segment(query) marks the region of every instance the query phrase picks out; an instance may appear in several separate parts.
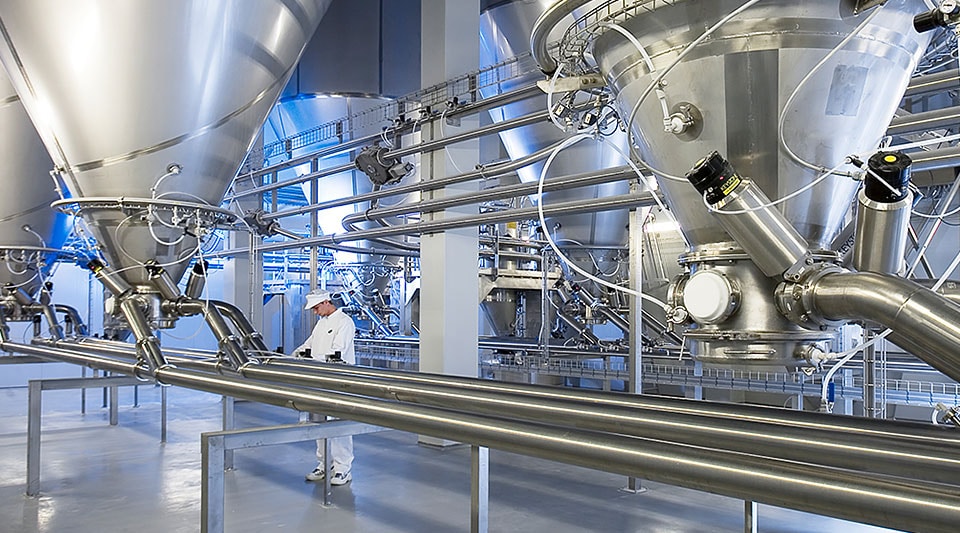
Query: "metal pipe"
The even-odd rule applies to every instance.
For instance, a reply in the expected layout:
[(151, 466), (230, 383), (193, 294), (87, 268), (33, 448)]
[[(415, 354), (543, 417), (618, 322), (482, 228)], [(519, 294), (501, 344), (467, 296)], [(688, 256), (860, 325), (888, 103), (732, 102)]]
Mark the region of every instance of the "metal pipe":
[(108, 267), (100, 261), (95, 259), (89, 262), (87, 266), (94, 274), (97, 279), (112, 293), (118, 297), (122, 297), (128, 294), (133, 290), (131, 286)]
[(891, 483), (889, 478), (856, 472), (844, 472), (764, 458), (613, 435), (608, 435), (530, 423), (523, 423), (423, 407), (414, 407), (340, 394), (253, 383), (247, 380), (200, 374), (173, 368), (160, 370), (158, 377), (172, 384), (214, 391), (225, 395), (315, 412), (327, 413), (344, 418), (444, 438), (454, 437), (459, 441), (611, 472), (639, 475), (655, 481), (728, 495), (733, 497), (891, 527), (918, 530), (951, 530), (960, 519), (960, 495), (940, 487), (914, 482)]
[[(387, 152), (383, 157), (400, 158), (410, 155), (434, 151), (442, 149), (449, 145), (503, 132), (510, 129), (523, 127), (549, 120), (549, 114), (545, 110), (512, 119), (496, 123), (454, 135)], [(229, 198), (231, 200), (266, 192), (292, 185), (303, 183), (316, 178), (348, 171), (356, 169), (355, 165), (353, 163), (329, 169), (319, 170), (297, 178), (249, 189), (236, 193)]]
[(595, 297), (589, 292), (578, 286), (574, 286), (574, 293), (578, 295), (593, 311), (597, 312), (616, 326), (623, 333), (625, 337), (629, 336), (630, 325), (629, 322), (608, 306)]
[[(244, 375), (266, 379), (269, 373), (257, 374), (264, 368), (296, 373), (305, 380), (314, 375), (326, 375), (335, 382), (351, 383), (355, 379), (398, 387), (439, 387), (464, 394), (476, 393), (493, 397), (525, 398), (535, 402), (564, 401), (587, 405), (576, 409), (618, 412), (647, 412), (706, 419), (699, 426), (711, 426), (723, 420), (733, 424), (754, 424), (777, 426), (770, 434), (776, 435), (782, 427), (799, 438), (806, 432), (813, 434), (821, 431), (840, 434), (832, 438), (836, 443), (853, 445), (864, 442), (861, 438), (877, 442), (888, 439), (902, 448), (960, 450), (960, 432), (948, 427), (889, 420), (872, 420), (856, 417), (779, 409), (754, 405), (707, 402), (650, 395), (639, 396), (597, 391), (491, 381), (482, 379), (314, 362), (285, 358), (267, 358), (257, 367), (245, 367)], [(136, 352), (130, 344), (99, 339), (56, 341), (37, 338), (34, 343), (46, 347), (77, 350), (93, 354), (102, 353), (135, 358)], [(189, 354), (190, 360), (170, 356), (177, 366), (203, 368), (212, 371), (217, 369), (216, 362), (208, 360), (216, 353), (176, 349), (171, 352)]]
[[(550, 399), (565, 399), (573, 398), (596, 405), (621, 406), (628, 408), (651, 409), (672, 413), (698, 415), (768, 423), (812, 429), (830, 429), (836, 431), (928, 442), (939, 443), (944, 446), (960, 446), (960, 433), (944, 427), (916, 423), (872, 420), (860, 418), (801, 411), (794, 411), (744, 404), (729, 404), (697, 401), (684, 398), (674, 398), (649, 395), (627, 395), (582, 389), (577, 390), (484, 380), (436, 374), (369, 368), (349, 365), (319, 364), (325, 371), (345, 376), (372, 377), (408, 383), (441, 384), (457, 387), (463, 390), (500, 392), (518, 394), (528, 397)], [(305, 362), (290, 360), (284, 360), (276, 364), (305, 367), (314, 366)]]
[[(426, 213), (439, 211), (452, 207), (533, 194), (538, 191), (538, 183), (523, 183), (493, 188), (465, 194), (378, 209), (373, 209), (348, 215), (342, 220), (346, 230), (357, 230), (352, 226), (359, 222), (392, 217), (415, 212)], [(566, 190), (627, 179), (635, 174), (629, 166), (553, 178), (544, 181), (543, 192)]]
[[(260, 169), (237, 177), (236, 180), (251, 180), (311, 161), (333, 156), (364, 146), (381, 141), (384, 136), (394, 136), (414, 129), (412, 121), (397, 127), (386, 128), (385, 132), (368, 135), (349, 140)], [(469, 115), (478, 113), (538, 95), (542, 93), (537, 85), (533, 84), (469, 104), (458, 107), (445, 113), (446, 118)], [(327, 170), (302, 176), (298, 179), (275, 184), (272, 186), (246, 190), (226, 197), (225, 201), (229, 201), (258, 192), (266, 192), (289, 185), (301, 183), (326, 174)], [(346, 171), (356, 167), (352, 163), (346, 167)], [(439, 119), (439, 114), (432, 119)], [(307, 133), (302, 131), (299, 135)]]
[(72, 321), (77, 335), (82, 336), (86, 336), (88, 333), (88, 329), (77, 310), (69, 305), (61, 304), (54, 304), (55, 311), (62, 313)]
[(600, 406), (573, 399), (538, 399), (514, 394), (464, 390), (450, 386), (427, 384), (405, 384), (373, 378), (348, 377), (320, 372), (306, 374), (301, 366), (294, 371), (278, 368), (272, 363), (242, 371), (244, 376), (254, 379), (307, 386), (486, 415), (503, 416), (543, 423), (570, 425), (582, 429), (608, 432), (811, 463), (946, 483), (955, 483), (960, 469), (960, 450), (954, 447), (947, 449), (938, 443), (918, 443), (826, 430), (817, 430), (688, 414), (665, 413), (654, 409)]
[(184, 296), (191, 299), (200, 299), (206, 282), (206, 277), (208, 270), (210, 264), (206, 261), (197, 261), (194, 265), (189, 276), (184, 292)]
[(530, 45), (533, 57), (539, 65), (542, 71), (548, 76), (554, 74), (559, 65), (549, 54), (549, 36), (554, 27), (564, 18), (569, 15), (576, 9), (588, 3), (593, 0), (558, 0), (547, 8), (536, 21), (531, 32)]
[(234, 305), (227, 302), (212, 299), (209, 303), (216, 307), (216, 309), (230, 320), (243, 337), (247, 349), (260, 353), (267, 354), (273, 353), (264, 342), (261, 334), (255, 330), (239, 308)]
[(40, 303), (35, 303), (25, 307), (26, 310), (32, 313), (42, 313), (48, 324), (48, 330), (51, 336), (58, 339), (64, 338), (64, 334), (62, 326), (58, 322), (56, 314), (52, 306)]
[(156, 378), (162, 382), (300, 410), (327, 413), (344, 418), (444, 438), (454, 437), (459, 441), (611, 472), (641, 476), (656, 481), (851, 520), (904, 529), (950, 530), (960, 518), (960, 495), (944, 486), (906, 480), (891, 483), (890, 478), (866, 473), (844, 471), (762, 457), (650, 440), (456, 412), (428, 407), (401, 405), (349, 395), (304, 389), (167, 367), (156, 370)]
[(858, 204), (852, 264), (856, 270), (893, 274), (903, 273), (905, 265), (904, 261), (913, 196), (909, 188), (911, 158), (900, 152), (879, 152), (869, 158), (868, 167), (870, 171), (864, 179), (864, 185), (858, 193)]
[(169, 275), (163, 267), (157, 265), (155, 261), (148, 261), (145, 267), (148, 272), (148, 278), (164, 300), (175, 301), (181, 297), (180, 291), (176, 283), (171, 279)]
[(892, 120), (887, 130), (886, 134), (890, 136), (898, 136), (910, 133), (922, 132), (939, 129), (953, 127), (960, 121), (960, 106), (956, 106), (930, 111), (910, 114), (902, 117), (897, 117)]
[(955, 381), (960, 380), (960, 306), (913, 282), (893, 276), (865, 272), (861, 273), (837, 272), (824, 275), (808, 287), (813, 309), (830, 320), (865, 320), (879, 324), (893, 331), (888, 338), (892, 342), (923, 360)]
[(175, 302), (164, 302), (168, 307), (175, 309), (177, 313), (185, 316), (203, 313), (205, 321), (218, 341), (219, 348), (226, 357), (232, 368), (237, 369), (247, 365), (249, 361), (236, 335), (231, 331), (216, 305), (212, 302), (208, 302), (200, 300), (190, 300), (182, 299)]
[(955, 90), (960, 79), (957, 72), (951, 69), (945, 71), (933, 74), (918, 76), (912, 79), (904, 94), (904, 98), (926, 94), (944, 92), (948, 90)]
[(683, 345), (683, 339), (671, 330), (656, 317), (647, 311), (642, 311), (642, 320), (645, 325), (652, 325), (655, 330), (661, 335), (667, 338), (678, 345)]
[(715, 151), (698, 162), (686, 176), (709, 205), (716, 221), (743, 249), (762, 272), (769, 277), (779, 277), (796, 265), (802, 264), (808, 255), (808, 243), (779, 210), (752, 180), (741, 178), (731, 164)]
[[(529, 207), (436, 221), (420, 222), (385, 228), (378, 228), (342, 234), (337, 234), (305, 239), (297, 241), (265, 244), (259, 248), (264, 252), (309, 246), (324, 246), (328, 244), (338, 244), (342, 242), (410, 234), (434, 233), (458, 228), (533, 218), (537, 216), (537, 207)], [(648, 193), (622, 195), (585, 201), (581, 200), (555, 204), (543, 208), (545, 216), (561, 216), (601, 211), (608, 211), (655, 205), (652, 194)], [(238, 253), (229, 249), (221, 255), (228, 255)]]
[(937, 149), (925, 151), (911, 152), (910, 155), (914, 160), (913, 171), (918, 172), (950, 168), (954, 168), (960, 165), (960, 149), (952, 146), (947, 148)]
[(153, 334), (138, 302), (135, 297), (130, 297), (128, 294), (124, 296), (118, 296), (120, 308), (130, 329), (137, 341), (137, 349), (139, 354), (148, 365), (152, 373), (168, 364), (160, 348), (159, 340)]
[(489, 167), (483, 167), (473, 171), (436, 180), (423, 181), (411, 184), (394, 186), (352, 196), (320, 202), (305, 207), (262, 215), (264, 220), (271, 220), (337, 207), (386, 198), (403, 194), (434, 190), (448, 186), (484, 178), (488, 178), (506, 175), (524, 167), (546, 159), (563, 141), (559, 141), (552, 145), (516, 160)]
[[(561, 420), (578, 428), (600, 430), (703, 446), (731, 448), (753, 454), (763, 454), (768, 449), (774, 457), (807, 462), (813, 461), (843, 468), (862, 468), (875, 473), (916, 477), (949, 483), (954, 480), (958, 461), (956, 457), (942, 457), (944, 451), (950, 456), (957, 447), (928, 443), (924, 450), (915, 443), (869, 437), (849, 438), (850, 434), (814, 431), (804, 428), (765, 427), (761, 424), (746, 424), (736, 420), (719, 421), (705, 417), (677, 417), (654, 410), (643, 412), (631, 408), (598, 409), (592, 404), (577, 405), (568, 401), (548, 400), (531, 400), (520, 396), (472, 392), (466, 394), (461, 388), (430, 385), (406, 386), (374, 379), (346, 379), (339, 375), (306, 374), (304, 367), (298, 366), (292, 371), (262, 367), (248, 367), (242, 372), (246, 378), (329, 388), (355, 394), (371, 395), (397, 400), (498, 416), (509, 416), (537, 422), (555, 422)], [(197, 363), (198, 367), (216, 368), (209, 363)]]

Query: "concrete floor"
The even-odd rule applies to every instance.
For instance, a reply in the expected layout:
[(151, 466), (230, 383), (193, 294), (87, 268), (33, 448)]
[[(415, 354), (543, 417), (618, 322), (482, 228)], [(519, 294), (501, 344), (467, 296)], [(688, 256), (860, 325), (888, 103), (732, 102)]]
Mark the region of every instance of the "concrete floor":
[[(157, 386), (140, 386), (140, 407), (132, 407), (132, 388), (121, 389), (120, 425), (111, 427), (98, 390), (87, 392), (87, 414), (80, 414), (80, 391), (44, 392), (41, 495), (35, 498), (25, 496), (27, 401), (25, 387), (0, 388), (0, 533), (64, 532), (114, 532), (159, 533), (199, 531), (200, 510), (200, 432), (220, 430), (220, 397), (183, 389), (169, 388), (168, 442), (160, 444), (160, 395)], [(333, 489), (332, 506), (323, 506), (320, 486), (303, 481), (303, 475), (315, 465), (312, 441), (235, 452), (235, 470), (225, 474), (225, 520), (227, 532), (297, 531), (374, 532), (469, 532), (470, 490), (470, 449), (464, 445), (441, 449), (418, 445), (416, 436), (395, 430), (355, 437), (356, 457), (353, 483)], [(743, 501), (649, 482), (646, 494), (628, 494), (617, 490), (625, 485), (625, 477), (492, 450), (490, 454), (490, 532), (743, 532)], [(760, 532), (861, 532), (886, 530), (760, 505)], [(248, 427), (296, 422), (297, 412), (242, 401), (237, 404), (237, 426)]]

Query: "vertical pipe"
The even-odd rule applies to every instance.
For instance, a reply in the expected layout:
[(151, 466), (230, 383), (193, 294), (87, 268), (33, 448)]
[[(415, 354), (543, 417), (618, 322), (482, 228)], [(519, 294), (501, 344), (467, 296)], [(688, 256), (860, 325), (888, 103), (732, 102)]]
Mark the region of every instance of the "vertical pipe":
[[(235, 400), (233, 396), (224, 395), (222, 398), (222, 429), (226, 431), (235, 429), (235, 411), (234, 406)], [(227, 450), (224, 446), (223, 457), (223, 470), (232, 470), (234, 467), (234, 453), (232, 449)]]
[(36, 380), (31, 380), (28, 385), (28, 430), (27, 479), (26, 496), (35, 496), (39, 495), (41, 425), (42, 403), (42, 381)]
[(222, 435), (211, 436), (204, 433), (201, 437), (201, 452), (202, 456), (201, 479), (201, 533), (222, 533), (224, 529), (224, 439)]
[(475, 445), (471, 447), (471, 533), (487, 533), (489, 525), (488, 519), (489, 497), (489, 448)]

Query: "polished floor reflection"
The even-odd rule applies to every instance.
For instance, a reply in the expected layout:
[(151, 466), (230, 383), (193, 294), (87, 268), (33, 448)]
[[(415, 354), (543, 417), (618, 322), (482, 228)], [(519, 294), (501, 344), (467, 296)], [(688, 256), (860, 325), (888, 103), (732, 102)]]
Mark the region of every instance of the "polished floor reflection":
[[(199, 531), (200, 510), (200, 432), (219, 430), (221, 409), (218, 396), (176, 388), (169, 389), (168, 442), (160, 443), (160, 390), (153, 386), (138, 387), (139, 407), (133, 407), (133, 388), (121, 389), (119, 425), (110, 427), (99, 389), (88, 391), (86, 414), (80, 414), (80, 391), (55, 391), (44, 393), (41, 494), (38, 498), (25, 497), (27, 396), (25, 387), (0, 388), (0, 531), (7, 533), (60, 532), (114, 532), (159, 533)], [(355, 437), (356, 457), (353, 482), (333, 489), (332, 506), (323, 506), (319, 487), (302, 479), (314, 465), (312, 442), (237, 451), (235, 457), (236, 469), (225, 475), (226, 532), (296, 531), (375, 532), (469, 532), (470, 490), (470, 448), (461, 445), (443, 449), (418, 445), (416, 436), (395, 430)], [(490, 454), (490, 532), (743, 532), (742, 501), (654, 483), (644, 483), (650, 489), (641, 495), (620, 492), (626, 481), (624, 477), (492, 450)], [(760, 505), (760, 532), (861, 532), (886, 530)], [(297, 414), (292, 411), (240, 401), (237, 405), (237, 425), (248, 427), (296, 422)]]

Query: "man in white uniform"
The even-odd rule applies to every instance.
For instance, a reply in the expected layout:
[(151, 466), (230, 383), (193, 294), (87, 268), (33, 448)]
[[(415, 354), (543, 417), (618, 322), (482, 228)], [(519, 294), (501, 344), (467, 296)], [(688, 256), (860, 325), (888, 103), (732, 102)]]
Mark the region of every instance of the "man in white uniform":
[[(318, 322), (305, 342), (294, 351), (294, 356), (304, 356), (309, 349), (309, 357), (321, 361), (355, 364), (354, 338), (356, 329), (353, 319), (333, 304), (330, 292), (323, 290), (316, 290), (307, 295), (305, 309), (313, 310), (318, 318)], [(330, 438), (330, 445), (333, 473), (331, 480), (331, 485), (343, 485), (352, 480), (351, 469), (354, 458), (352, 436)], [(309, 481), (322, 481), (325, 475), (324, 449), (322, 440), (317, 440), (317, 450), (318, 466), (304, 477)]]

